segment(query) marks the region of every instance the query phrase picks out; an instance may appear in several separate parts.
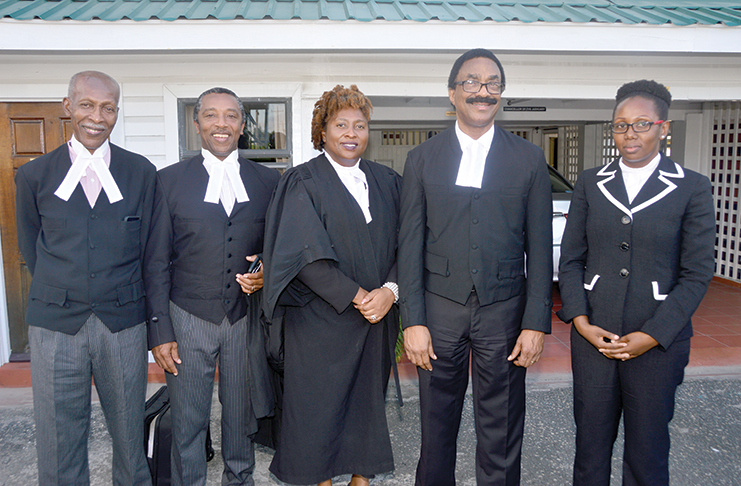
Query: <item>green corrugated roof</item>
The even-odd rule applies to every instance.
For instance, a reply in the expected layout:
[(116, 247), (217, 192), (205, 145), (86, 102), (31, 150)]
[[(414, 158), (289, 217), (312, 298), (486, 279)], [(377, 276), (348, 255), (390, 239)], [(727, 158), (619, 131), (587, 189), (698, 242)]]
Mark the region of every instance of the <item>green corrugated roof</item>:
[(223, 20), (242, 19), (257, 20), (266, 19), (283, 20), (296, 19), (309, 20), (326, 19), (336, 21), (352, 20), (365, 21), (381, 20), (392, 21), (409, 20), (422, 22), (432, 20), (446, 21), (549, 22), (649, 24), (700, 25), (724, 24), (728, 26), (741, 26), (741, 2), (726, 0), (625, 1), (617, 0), (590, 0), (563, 2), (460, 0), (3, 0), (0, 4), (0, 16), (19, 20), (38, 19), (54, 21), (66, 19), (84, 21), (95, 19), (110, 21), (125, 19), (140, 21), (155, 19), (170, 21), (181, 19), (216, 19)]

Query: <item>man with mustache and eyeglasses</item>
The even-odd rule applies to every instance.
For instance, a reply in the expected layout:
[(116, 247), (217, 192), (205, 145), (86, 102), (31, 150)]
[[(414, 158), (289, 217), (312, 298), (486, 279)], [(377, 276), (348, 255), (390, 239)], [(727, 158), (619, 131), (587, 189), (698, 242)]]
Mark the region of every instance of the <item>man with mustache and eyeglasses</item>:
[(420, 395), (422, 442), (416, 477), (416, 486), (455, 485), (456, 442), (468, 380), (470, 355), (476, 434), (476, 476), (478, 485), (516, 485), (520, 483), (520, 463), (525, 411), (525, 372), (542, 354), (545, 333), (550, 333), (552, 273), (552, 205), (550, 181), (543, 150), (494, 124), (505, 83), (504, 69), (494, 54), (483, 48), (465, 52), (454, 64), (448, 80), (448, 95), (456, 110), (456, 124), (409, 152), (404, 172), (401, 207), (399, 263), (400, 303), (406, 355), (418, 368)]
[(221, 450), (224, 466), (221, 485), (252, 485), (255, 462), (252, 437), (257, 431), (257, 419), (273, 411), (262, 330), (258, 317), (263, 276), (262, 268), (254, 264), (262, 251), (266, 209), (279, 177), (278, 171), (239, 157), (237, 144), (247, 122), (244, 106), (235, 93), (225, 88), (211, 88), (200, 95), (194, 108), (194, 123), (201, 140), (201, 154), (160, 170), (157, 175), (152, 234), (146, 253), (146, 281), (149, 345), (156, 361), (165, 371), (171, 401), (173, 438), (171, 453), (173, 486), (205, 485), (207, 470), (205, 446), (217, 365), (221, 408)]

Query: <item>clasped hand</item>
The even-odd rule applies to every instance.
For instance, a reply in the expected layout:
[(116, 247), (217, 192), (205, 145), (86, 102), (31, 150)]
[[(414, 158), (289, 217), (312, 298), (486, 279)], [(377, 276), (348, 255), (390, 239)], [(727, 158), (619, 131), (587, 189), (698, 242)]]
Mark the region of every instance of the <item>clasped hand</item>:
[(381, 321), (388, 312), (393, 304), (395, 299), (394, 293), (390, 289), (383, 287), (375, 289), (369, 292), (360, 287), (355, 297), (352, 302), (354, 306), (371, 324), (375, 324)]
[(579, 334), (583, 337), (607, 358), (625, 361), (639, 356), (658, 345), (657, 341), (649, 335), (643, 332), (638, 331), (630, 333), (622, 337), (607, 331), (595, 325), (590, 324), (586, 315), (578, 316), (573, 319), (573, 324)]

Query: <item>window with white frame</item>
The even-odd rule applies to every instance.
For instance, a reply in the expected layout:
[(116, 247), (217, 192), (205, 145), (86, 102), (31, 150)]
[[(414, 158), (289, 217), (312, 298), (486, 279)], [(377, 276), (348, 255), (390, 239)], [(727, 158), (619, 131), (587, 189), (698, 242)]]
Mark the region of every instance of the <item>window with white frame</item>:
[[(291, 166), (291, 103), (290, 99), (280, 98), (241, 98), (247, 116), (244, 129), (238, 143), (239, 156), (277, 168), (286, 168)], [(197, 99), (178, 99), (179, 141), (179, 153), (181, 160), (198, 154), (201, 148), (200, 139), (193, 122), (193, 114)]]

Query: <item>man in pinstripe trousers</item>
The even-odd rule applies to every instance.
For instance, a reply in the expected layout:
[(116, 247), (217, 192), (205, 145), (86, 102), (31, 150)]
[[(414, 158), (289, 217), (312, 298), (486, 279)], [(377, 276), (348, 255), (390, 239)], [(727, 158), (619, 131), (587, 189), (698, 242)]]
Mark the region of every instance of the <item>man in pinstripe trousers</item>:
[(87, 71), (73, 75), (63, 106), (72, 123), (73, 137), (61, 147), (20, 167), (16, 175), (16, 203), (19, 246), (33, 278), (30, 289), (27, 316), (29, 335), (39, 477), (39, 485), (89, 485), (88, 449), (91, 403), (91, 377), (95, 384), (113, 444), (112, 485), (151, 485), (150, 475), (143, 450), (143, 428), (147, 362), (144, 291), (142, 279), (143, 250), (147, 242), (153, 202), (156, 169), (147, 159), (109, 143), (108, 138), (118, 118), (119, 84), (103, 72)]
[(262, 270), (248, 274), (249, 263), (262, 251), (266, 209), (279, 175), (277, 171), (239, 157), (237, 148), (246, 117), (242, 103), (233, 91), (222, 88), (211, 88), (198, 97), (193, 118), (202, 143), (201, 154), (163, 169), (157, 175), (152, 233), (147, 249), (145, 273), (148, 311), (148, 339), (156, 361), (165, 370), (170, 393), (173, 419), (172, 484), (190, 486), (205, 485), (207, 469), (204, 444), (209, 421), (216, 367), (219, 371), (219, 399), (221, 403), (221, 449), (224, 465), (222, 485), (253, 485), (254, 455), (252, 437), (257, 430), (257, 418), (267, 415), (272, 409), (262, 331), (257, 316), (259, 295), (254, 295), (262, 286)]

